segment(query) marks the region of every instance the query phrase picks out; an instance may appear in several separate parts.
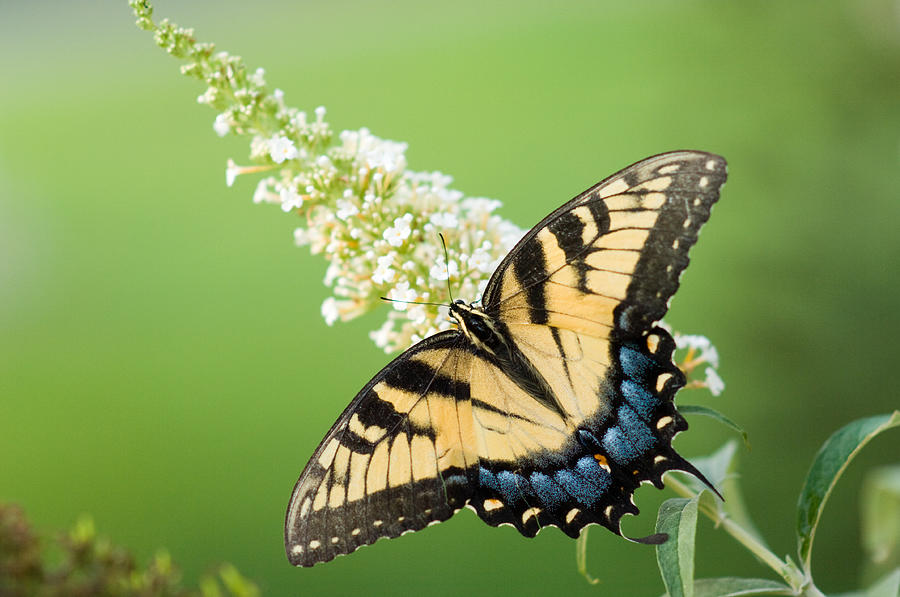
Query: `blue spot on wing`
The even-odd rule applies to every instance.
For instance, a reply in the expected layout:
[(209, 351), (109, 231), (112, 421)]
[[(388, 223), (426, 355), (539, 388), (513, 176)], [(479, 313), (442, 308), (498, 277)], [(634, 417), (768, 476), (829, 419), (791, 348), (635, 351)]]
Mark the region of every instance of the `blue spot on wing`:
[(579, 459), (575, 466), (576, 471), (596, 488), (600, 493), (604, 493), (609, 487), (611, 483), (611, 477), (609, 473), (601, 467), (593, 456), (584, 456)]
[(651, 430), (644, 421), (642, 421), (636, 412), (628, 406), (622, 406), (619, 411), (619, 424), (624, 430), (628, 437), (639, 452), (644, 453), (649, 451), (656, 445), (656, 439)]
[(455, 474), (444, 477), (444, 484), (449, 485), (463, 487), (467, 485), (468, 481), (465, 475)]
[(483, 467), (479, 467), (479, 485), (499, 492), (499, 486), (495, 475), (490, 471)]
[(642, 419), (647, 420), (651, 420), (653, 411), (660, 403), (658, 397), (631, 380), (624, 380), (621, 384), (621, 390), (624, 397), (627, 402)]
[(519, 503), (524, 500), (525, 494), (528, 490), (527, 482), (523, 477), (515, 473), (508, 471), (499, 471), (496, 476), (499, 486), (499, 492), (502, 496), (505, 503), (510, 505)]
[(604, 448), (614, 461), (625, 465), (651, 450), (656, 443), (656, 439), (649, 427), (641, 420), (636, 412), (626, 404), (619, 408), (618, 415), (618, 423), (607, 430), (601, 442)]
[(588, 507), (593, 507), (603, 496), (611, 484), (611, 476), (601, 468), (593, 456), (583, 456), (577, 461), (572, 469), (564, 469), (556, 472), (554, 478), (564, 490), (581, 504)]
[(566, 492), (550, 477), (545, 473), (534, 471), (530, 476), (531, 484), (538, 498), (548, 509), (556, 511), (567, 499)]
[(653, 360), (633, 347), (628, 345), (624, 345), (619, 348), (619, 360), (623, 371), (626, 376), (634, 380), (645, 380), (653, 375), (653, 371), (657, 366)]
[(604, 449), (611, 459), (618, 463), (625, 464), (635, 459), (638, 455), (638, 453), (628, 440), (623, 431), (617, 426), (613, 426), (606, 431), (603, 437), (602, 442)]
[(554, 475), (554, 480), (570, 495), (575, 498), (578, 502), (589, 506), (594, 503), (599, 496), (593, 490), (583, 479), (572, 471), (566, 469), (557, 471)]

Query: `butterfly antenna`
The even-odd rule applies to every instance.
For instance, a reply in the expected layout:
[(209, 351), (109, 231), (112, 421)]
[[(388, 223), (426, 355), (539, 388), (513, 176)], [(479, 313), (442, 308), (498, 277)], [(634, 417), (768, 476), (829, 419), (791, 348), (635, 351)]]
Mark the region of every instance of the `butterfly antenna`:
[(428, 305), (441, 307), (446, 305), (439, 303), (426, 302), (414, 301), (408, 301), (390, 298), (381, 296), (383, 297), (379, 297), (382, 301), (401, 303), (423, 305)]
[(453, 303), (453, 299), (451, 286), (450, 282), (449, 261), (448, 252), (446, 247), (445, 240), (442, 233), (439, 233), (439, 237), (441, 241), (442, 246), (445, 257), (445, 267), (447, 271), (447, 278), (448, 292), (450, 299), (451, 304)]

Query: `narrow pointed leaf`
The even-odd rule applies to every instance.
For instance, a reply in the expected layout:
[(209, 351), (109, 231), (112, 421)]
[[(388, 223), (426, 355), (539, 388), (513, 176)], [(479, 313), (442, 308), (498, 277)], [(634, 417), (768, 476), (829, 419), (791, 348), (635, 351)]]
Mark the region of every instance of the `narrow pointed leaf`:
[(798, 501), (797, 535), (798, 539), (798, 552), (801, 564), (808, 575), (811, 571), (811, 551), (816, 529), (821, 517), (824, 506), (834, 486), (846, 467), (859, 450), (874, 437), (886, 429), (900, 425), (900, 411), (896, 411), (892, 414), (877, 416), (858, 420), (846, 425), (831, 436), (817, 453), (807, 477)]
[(692, 499), (680, 498), (670, 499), (663, 503), (659, 511), (656, 528), (656, 532), (669, 534), (669, 540), (656, 547), (658, 565), (669, 597), (693, 597), (694, 546), (697, 519), (698, 497)]
[(684, 415), (700, 415), (712, 418), (740, 434), (746, 446), (749, 448), (750, 444), (747, 432), (732, 420), (716, 410), (700, 405), (680, 405), (677, 410)]
[(787, 585), (779, 582), (766, 579), (723, 577), (722, 578), (700, 579), (695, 582), (695, 597), (744, 597), (778, 595), (792, 595), (791, 588)]

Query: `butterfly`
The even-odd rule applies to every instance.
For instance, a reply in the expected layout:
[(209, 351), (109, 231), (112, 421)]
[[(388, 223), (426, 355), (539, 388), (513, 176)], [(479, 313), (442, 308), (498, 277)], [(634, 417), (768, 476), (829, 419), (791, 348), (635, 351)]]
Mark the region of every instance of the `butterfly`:
[[(662, 474), (673, 469), (691, 473), (712, 487), (699, 471), (672, 448), (672, 437), (688, 426), (673, 404), (674, 395), (687, 381), (673, 361), (674, 338), (658, 325), (689, 261), (688, 256), (726, 178), (726, 161), (717, 155), (696, 151), (677, 151), (646, 158), (605, 179), (555, 210), (528, 232), (501, 262), (486, 286), (480, 307), (456, 299), (448, 308), (457, 328), (432, 335), (402, 353), (366, 384), (322, 440), (293, 489), (285, 521), (285, 550), (291, 564), (310, 567), (386, 537), (395, 537), (444, 521), (467, 505), (489, 525), (511, 524), (523, 535), (533, 538), (542, 527), (555, 526), (574, 539), (587, 524), (597, 523), (620, 535), (622, 515), (639, 513), (631, 496), (645, 480), (662, 489)], [(667, 538), (659, 534), (633, 540), (658, 544)]]

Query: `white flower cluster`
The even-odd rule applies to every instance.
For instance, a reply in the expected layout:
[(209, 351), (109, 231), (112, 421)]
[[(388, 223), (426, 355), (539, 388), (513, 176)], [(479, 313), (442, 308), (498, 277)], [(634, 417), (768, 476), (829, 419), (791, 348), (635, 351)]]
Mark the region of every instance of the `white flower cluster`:
[[(393, 308), (382, 326), (369, 336), (387, 352), (402, 349), (425, 337), (451, 327), (445, 308), (411, 302), (449, 303), (449, 287), (457, 295), (472, 299), (480, 297), (489, 275), (524, 232), (493, 213), (500, 202), (462, 197), (461, 193), (448, 187), (452, 179), (439, 173), (418, 173), (405, 170), (405, 144), (381, 140), (364, 129), (340, 133), (340, 142), (326, 152), (327, 162), (312, 159), (307, 178), (337, 180), (302, 212), (306, 217), (306, 225), (294, 231), (297, 244), (310, 246), (313, 253), (323, 253), (329, 264), (324, 282), (332, 287), (334, 296), (327, 298), (321, 309), (327, 323), (350, 319), (379, 304), (381, 296), (391, 299)], [(444, 255), (439, 234), (446, 239), (447, 259)], [(330, 174), (327, 168), (339, 168), (337, 177)]]
[[(370, 336), (387, 352), (403, 349), (418, 340), (450, 327), (446, 309), (414, 302), (449, 303), (449, 293), (470, 299), (479, 298), (493, 269), (523, 234), (523, 230), (494, 214), (501, 202), (482, 198), (465, 198), (462, 193), (450, 188), (451, 178), (438, 172), (407, 171), (406, 144), (382, 139), (365, 129), (341, 132), (335, 139), (325, 119), (325, 107), (316, 108), (313, 117), (285, 105), (281, 90), (267, 91), (263, 69), (248, 74), (239, 58), (211, 52), (183, 68), (184, 72), (203, 78), (210, 87), (197, 100), (219, 110), (212, 127), (220, 137), (232, 132), (251, 136), (250, 158), (258, 165), (244, 167), (228, 161), (225, 181), (230, 187), (241, 174), (268, 172), (257, 184), (252, 201), (279, 205), (283, 211), (300, 215), (305, 223), (294, 231), (295, 244), (308, 246), (313, 254), (323, 254), (328, 262), (324, 283), (333, 289), (333, 295), (323, 303), (321, 312), (327, 324), (356, 317), (382, 303), (381, 296), (395, 301), (383, 325)], [(177, 46), (179, 29), (167, 32)], [(440, 238), (441, 233), (446, 240), (447, 259)]]
[[(413, 303), (448, 304), (450, 288), (455, 296), (480, 299), (490, 274), (524, 233), (520, 228), (494, 214), (501, 202), (484, 198), (465, 198), (462, 193), (450, 188), (451, 178), (439, 172), (414, 172), (407, 170), (406, 144), (382, 139), (365, 129), (341, 132), (335, 142), (323, 107), (315, 108), (313, 119), (295, 108), (286, 107), (281, 89), (267, 90), (263, 68), (249, 73), (241, 59), (196, 41), (192, 30), (180, 28), (164, 20), (157, 25), (152, 21), (152, 8), (144, 0), (129, 0), (141, 28), (154, 32), (156, 43), (174, 56), (188, 61), (181, 72), (205, 81), (209, 88), (197, 99), (219, 111), (212, 126), (219, 137), (233, 133), (250, 137), (250, 157), (255, 166), (239, 166), (229, 159), (226, 170), (226, 182), (230, 187), (241, 174), (269, 172), (256, 186), (253, 202), (278, 204), (283, 211), (299, 215), (306, 223), (294, 231), (295, 244), (309, 246), (312, 254), (323, 254), (329, 263), (324, 280), (334, 294), (323, 302), (321, 312), (327, 324), (356, 317), (380, 304), (381, 296), (394, 300), (385, 323), (369, 336), (386, 351), (396, 351), (450, 326), (446, 307)], [(687, 372), (707, 363), (705, 382), (695, 382), (718, 394), (725, 386), (717, 373), (718, 355), (706, 337), (675, 335), (678, 346), (689, 351), (682, 368)], [(446, 239), (446, 259), (439, 234)]]

